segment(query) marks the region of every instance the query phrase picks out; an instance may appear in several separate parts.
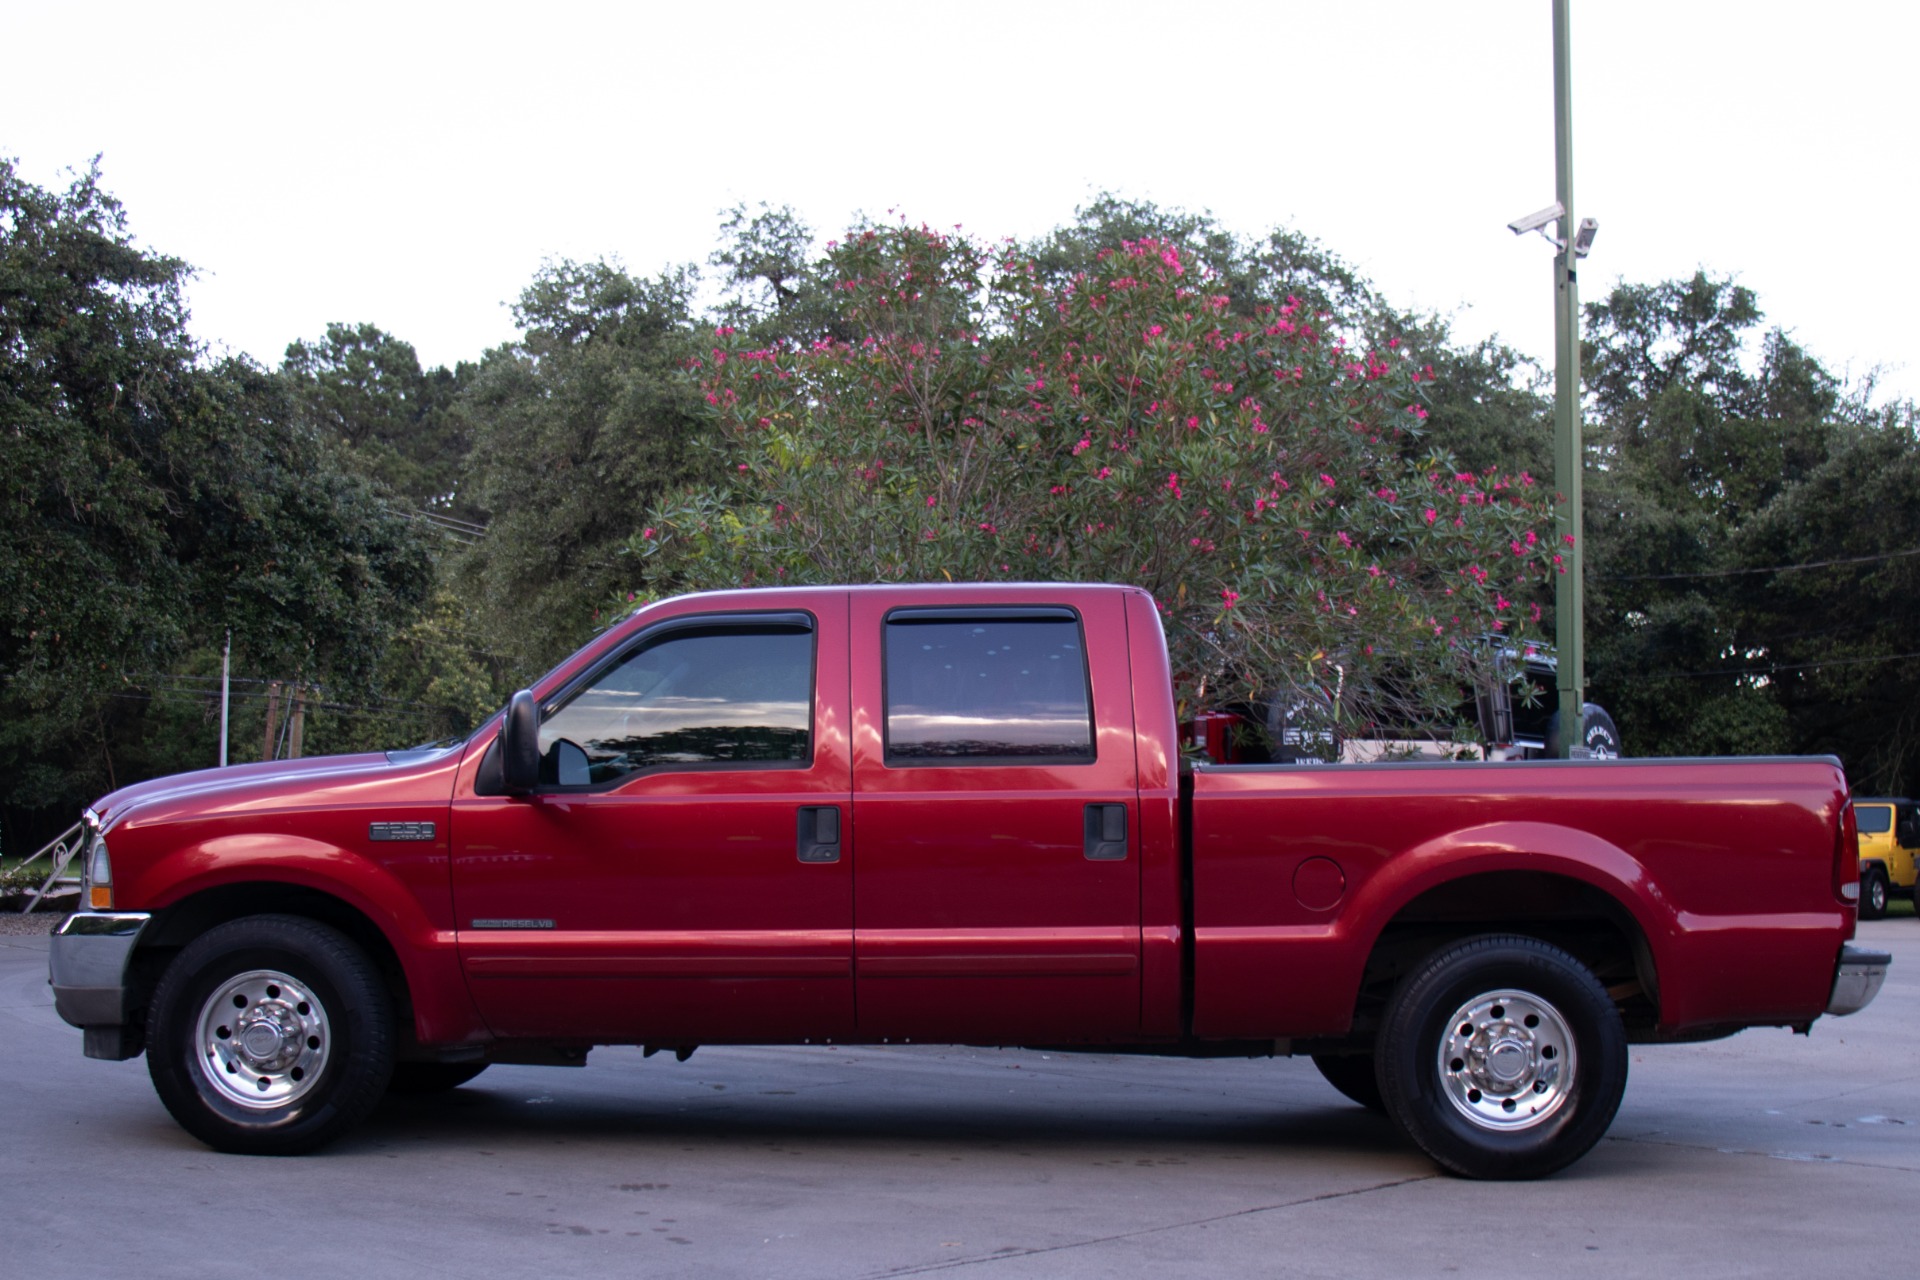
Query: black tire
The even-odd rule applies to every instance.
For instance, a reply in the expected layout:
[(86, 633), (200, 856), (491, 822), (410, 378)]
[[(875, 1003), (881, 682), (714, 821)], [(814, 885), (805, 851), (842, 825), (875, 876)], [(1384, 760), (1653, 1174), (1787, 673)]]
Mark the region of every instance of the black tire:
[(1462, 940), (1435, 953), (1400, 983), (1388, 1004), (1377, 1044), (1379, 1085), (1389, 1114), (1441, 1168), (1472, 1179), (1533, 1179), (1556, 1172), (1586, 1154), (1608, 1130), (1623, 1095), (1629, 1064), (1621, 1018), (1597, 978), (1569, 953), (1534, 938), (1491, 935)]
[(1377, 1079), (1375, 1057), (1370, 1054), (1326, 1055), (1315, 1054), (1311, 1060), (1327, 1082), (1348, 1099), (1374, 1112), (1385, 1114), (1386, 1108)]
[(387, 1089), (389, 1095), (408, 1096), (425, 1095), (450, 1091), (470, 1081), (487, 1068), (487, 1063), (402, 1062), (395, 1063)]
[[(1616, 726), (1609, 713), (1597, 704), (1584, 702), (1580, 737), (1575, 745), (1586, 748), (1590, 759), (1615, 759), (1621, 756), (1620, 737)], [(1562, 719), (1560, 711), (1556, 710), (1549, 718), (1543, 754), (1548, 758), (1560, 758), (1562, 754)]]
[(1887, 914), (1890, 889), (1888, 877), (1884, 869), (1876, 866), (1868, 868), (1861, 872), (1859, 918), (1865, 920), (1879, 920)]
[(1609, 713), (1597, 704), (1586, 703), (1583, 710), (1582, 744), (1588, 749), (1590, 759), (1615, 759), (1621, 756), (1620, 737), (1616, 726)]
[(204, 933), (180, 952), (158, 982), (148, 1016), (148, 1068), (156, 1089), (169, 1112), (189, 1133), (216, 1150), (239, 1154), (289, 1155), (307, 1152), (336, 1139), (361, 1122), (384, 1095), (394, 1063), (393, 999), (373, 964), (355, 943), (331, 927), (297, 916), (261, 915), (229, 922)]

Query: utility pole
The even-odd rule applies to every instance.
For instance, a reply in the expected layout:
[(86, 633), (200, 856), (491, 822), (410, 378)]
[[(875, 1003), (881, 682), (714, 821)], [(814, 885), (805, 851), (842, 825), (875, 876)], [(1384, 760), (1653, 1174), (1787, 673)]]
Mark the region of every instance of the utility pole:
[(1580, 398), (1580, 342), (1577, 264), (1592, 236), (1584, 227), (1576, 234), (1570, 80), (1570, 0), (1553, 0), (1553, 34), (1556, 194), (1561, 209), (1555, 268), (1556, 395), (1554, 449), (1555, 485), (1561, 497), (1556, 527), (1557, 553), (1563, 558), (1556, 576), (1556, 634), (1561, 756), (1584, 755), (1584, 612), (1583, 437)]
[(222, 664), (219, 752), (219, 766), (226, 767), (229, 762), (230, 665), (231, 647), (231, 631), (227, 630)]

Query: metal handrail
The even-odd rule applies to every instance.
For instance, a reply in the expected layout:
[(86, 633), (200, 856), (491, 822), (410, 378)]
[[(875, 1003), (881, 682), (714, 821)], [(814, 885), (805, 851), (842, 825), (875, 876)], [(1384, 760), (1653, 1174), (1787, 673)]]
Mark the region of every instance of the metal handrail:
[(85, 846), (85, 823), (77, 823), (54, 840), (20, 863), (22, 870), (43, 857), (51, 857), (51, 872), (31, 894), (19, 914), (30, 914), (55, 886), (78, 888), (83, 884), (83, 875), (67, 875), (70, 864)]

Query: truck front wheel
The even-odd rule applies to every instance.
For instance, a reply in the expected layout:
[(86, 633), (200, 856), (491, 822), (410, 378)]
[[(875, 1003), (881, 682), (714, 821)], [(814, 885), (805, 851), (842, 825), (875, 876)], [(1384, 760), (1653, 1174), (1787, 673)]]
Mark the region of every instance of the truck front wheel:
[(1438, 951), (1403, 981), (1389, 1001), (1378, 1042), (1379, 1081), (1388, 1112), (1416, 1144), (1445, 1169), (1469, 1178), (1524, 1179), (1552, 1174), (1587, 1153), (1609, 1128), (1624, 1093), (1628, 1059), (1624, 1030), (1617, 1010), (1594, 975), (1567, 952), (1534, 938), (1492, 935), (1467, 939)]
[(365, 952), (339, 931), (301, 917), (265, 915), (238, 919), (210, 930), (183, 949), (165, 972), (155, 991), (148, 1018), (150, 1076), (165, 1106), (187, 1132), (219, 1151), (242, 1154), (295, 1154), (318, 1148), (360, 1123), (382, 1098), (394, 1065), (394, 1020), (391, 996)]

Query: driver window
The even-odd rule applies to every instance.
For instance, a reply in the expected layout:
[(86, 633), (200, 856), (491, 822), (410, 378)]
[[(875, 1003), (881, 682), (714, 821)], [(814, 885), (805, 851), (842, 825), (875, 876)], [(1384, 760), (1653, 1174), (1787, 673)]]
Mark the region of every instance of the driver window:
[(813, 652), (812, 632), (790, 624), (672, 631), (632, 652), (541, 722), (542, 782), (549, 785), (604, 785), (648, 769), (804, 765), (810, 758)]

